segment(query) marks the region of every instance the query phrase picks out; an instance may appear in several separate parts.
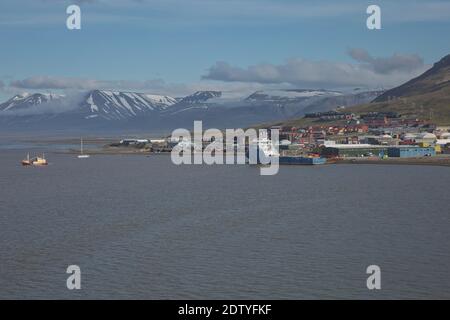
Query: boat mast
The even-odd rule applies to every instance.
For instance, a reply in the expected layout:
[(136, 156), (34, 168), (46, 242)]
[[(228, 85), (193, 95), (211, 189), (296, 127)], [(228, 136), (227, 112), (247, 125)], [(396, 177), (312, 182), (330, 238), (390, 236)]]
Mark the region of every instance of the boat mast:
[(81, 155), (83, 155), (83, 138), (81, 138), (81, 144), (80, 142), (81, 148), (80, 147)]

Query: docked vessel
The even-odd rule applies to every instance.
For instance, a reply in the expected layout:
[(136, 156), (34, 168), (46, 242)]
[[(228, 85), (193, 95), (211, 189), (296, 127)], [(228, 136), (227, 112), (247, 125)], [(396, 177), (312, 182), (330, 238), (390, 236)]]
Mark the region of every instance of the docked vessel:
[(279, 159), (279, 164), (282, 165), (316, 165), (325, 164), (327, 161), (327, 159), (322, 157), (315, 157), (295, 156), (280, 156)]
[(42, 157), (38, 157), (30, 158), (29, 154), (27, 154), (27, 158), (23, 160), (22, 161), (22, 165), (25, 166), (44, 166), (49, 164), (45, 158), (45, 156), (43, 153)]
[(317, 154), (312, 154), (301, 156), (280, 155), (277, 147), (271, 140), (267, 139), (260, 139), (251, 142), (248, 149), (247, 156), (250, 164), (255, 164), (255, 157), (257, 164), (266, 164), (271, 163), (274, 158), (277, 160), (280, 165), (319, 165), (327, 163), (327, 159)]
[(251, 142), (248, 147), (248, 151), (246, 153), (247, 158), (249, 159), (250, 164), (267, 164), (271, 162), (271, 158), (278, 157), (280, 155), (277, 147), (270, 139), (264, 138), (259, 138), (261, 139), (256, 139)]

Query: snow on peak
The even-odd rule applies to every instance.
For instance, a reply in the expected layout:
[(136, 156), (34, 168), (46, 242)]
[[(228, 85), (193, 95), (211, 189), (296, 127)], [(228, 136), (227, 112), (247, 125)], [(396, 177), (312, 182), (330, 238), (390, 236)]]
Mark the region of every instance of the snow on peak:
[(215, 98), (219, 98), (223, 95), (221, 91), (198, 91), (193, 94), (185, 97), (180, 102), (187, 104), (202, 103), (207, 101), (210, 99)]
[(44, 94), (38, 93), (31, 94), (26, 92), (15, 95), (9, 100), (2, 104), (0, 104), (0, 111), (5, 111), (24, 110), (35, 107), (42, 104), (55, 100), (60, 99), (64, 97), (64, 95), (61, 95), (49, 93)]
[(163, 110), (176, 103), (177, 102), (174, 98), (167, 96), (129, 92), (101, 90), (94, 90), (89, 93), (85, 101), (85, 104), (88, 108), (90, 113), (94, 113), (106, 119), (123, 119), (138, 116), (150, 112)]
[(310, 90), (301, 89), (297, 90), (265, 90), (257, 91), (248, 97), (246, 100), (250, 101), (271, 100), (292, 100), (310, 98), (314, 97), (327, 96), (338, 96), (343, 94), (341, 92), (324, 90)]
[(23, 92), (23, 93), (18, 94), (13, 97), (12, 100), (21, 100), (26, 98), (31, 95), (31, 94), (27, 92)]

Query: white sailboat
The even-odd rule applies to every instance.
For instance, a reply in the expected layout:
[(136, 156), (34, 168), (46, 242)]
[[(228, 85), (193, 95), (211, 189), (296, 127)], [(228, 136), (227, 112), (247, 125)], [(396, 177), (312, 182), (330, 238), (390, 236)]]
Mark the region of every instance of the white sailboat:
[(78, 155), (78, 158), (81, 159), (89, 158), (91, 156), (87, 154), (84, 154), (83, 145), (83, 140), (81, 137), (80, 148), (80, 155)]

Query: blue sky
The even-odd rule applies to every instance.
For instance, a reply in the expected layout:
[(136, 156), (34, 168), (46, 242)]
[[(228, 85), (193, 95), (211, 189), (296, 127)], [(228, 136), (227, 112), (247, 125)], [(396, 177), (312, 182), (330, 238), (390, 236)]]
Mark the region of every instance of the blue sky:
[[(118, 89), (176, 95), (183, 95), (199, 89), (216, 89), (234, 92), (250, 91), (266, 88), (313, 88), (389, 87), (401, 83), (422, 72), (434, 62), (450, 53), (450, 1), (438, 0), (380, 1), (342, 0), (338, 1), (262, 0), (88, 0), (81, 1), (48, 0), (2, 0), (0, 6), (0, 97), (5, 98), (22, 91), (38, 91), (85, 90), (93, 88)], [(67, 30), (66, 25), (66, 6), (76, 3), (82, 8), (82, 30)], [(366, 7), (371, 4), (380, 5), (382, 14), (382, 30), (368, 30), (366, 26)]]

